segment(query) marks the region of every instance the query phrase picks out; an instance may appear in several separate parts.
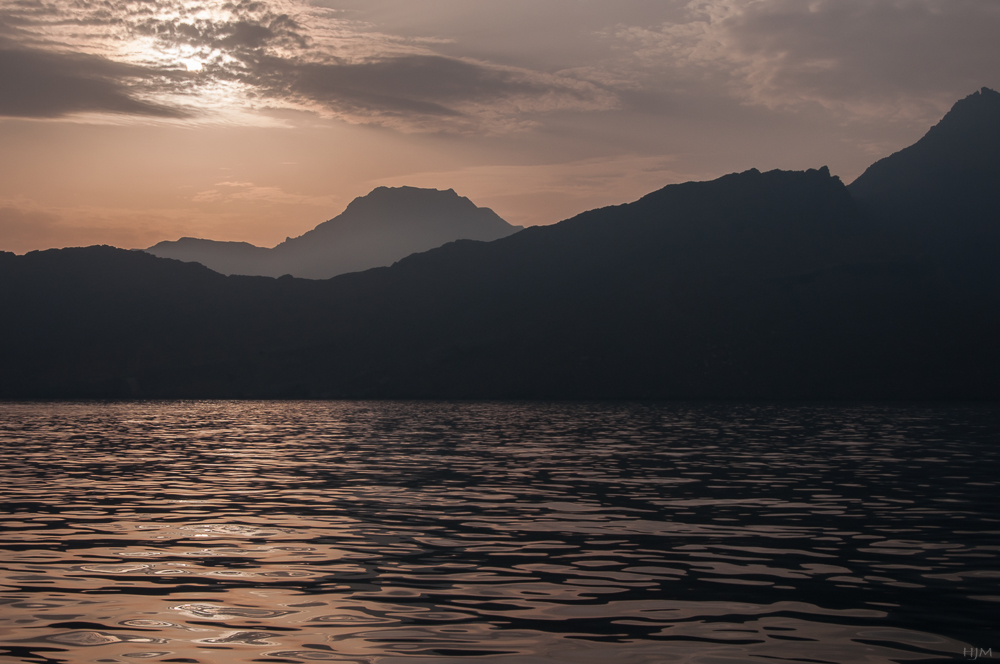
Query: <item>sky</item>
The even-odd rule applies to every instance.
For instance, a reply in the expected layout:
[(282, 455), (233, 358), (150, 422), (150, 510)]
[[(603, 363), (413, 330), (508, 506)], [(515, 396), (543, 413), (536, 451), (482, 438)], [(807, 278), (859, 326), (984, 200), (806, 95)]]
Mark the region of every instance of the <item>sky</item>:
[(350, 0), (0, 0), (0, 250), (15, 251), (98, 244), (135, 248), (187, 236), (275, 245), (339, 214), (351, 200), (381, 185), (450, 188), (518, 225), (550, 224), (591, 208), (628, 202), (670, 183), (711, 178), (751, 168), (806, 169), (826, 165), (847, 184), (873, 162), (916, 141), (959, 99), (983, 87), (1000, 88), (1000, 0)]

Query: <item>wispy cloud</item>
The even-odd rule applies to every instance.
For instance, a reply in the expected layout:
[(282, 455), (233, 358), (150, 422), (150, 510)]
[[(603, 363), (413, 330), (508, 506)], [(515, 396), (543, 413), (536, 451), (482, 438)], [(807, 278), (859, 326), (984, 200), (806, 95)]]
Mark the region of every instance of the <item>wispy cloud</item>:
[(125, 248), (141, 248), (151, 246), (157, 242), (187, 236), (244, 241), (273, 245), (287, 236), (300, 234), (334, 215), (338, 207), (336, 196), (314, 197), (287, 193), (278, 187), (256, 186), (249, 183), (233, 183), (233, 187), (219, 186), (218, 190), (180, 202), (176, 207), (143, 207), (92, 205), (65, 206), (48, 204), (22, 196), (0, 198), (0, 249), (17, 253), (46, 248), (108, 244)]
[(65, 208), (40, 206), (32, 201), (18, 200), (0, 201), (0, 235), (3, 239), (3, 250), (19, 253), (33, 250), (69, 246), (87, 246), (97, 244), (111, 244), (121, 247), (145, 247), (169, 236), (178, 237), (193, 221), (191, 213), (183, 214), (170, 210), (124, 210), (101, 208)]
[(336, 196), (312, 196), (287, 192), (276, 186), (258, 186), (251, 182), (225, 181), (216, 183), (215, 187), (196, 193), (190, 200), (195, 203), (208, 203), (246, 201), (276, 204), (285, 204), (314, 206), (328, 209), (335, 204)]

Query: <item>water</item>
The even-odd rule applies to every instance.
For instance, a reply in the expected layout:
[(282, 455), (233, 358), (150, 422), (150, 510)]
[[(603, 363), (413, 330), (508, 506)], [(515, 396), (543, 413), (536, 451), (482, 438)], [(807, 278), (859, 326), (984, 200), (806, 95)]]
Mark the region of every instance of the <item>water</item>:
[(973, 650), (1000, 657), (1000, 490), (1000, 409), (994, 406), (941, 407), (337, 402), (169, 402), (161, 403), (0, 404), (0, 501), (0, 652), (6, 661), (41, 662), (545, 662), (892, 662), (968, 660)]

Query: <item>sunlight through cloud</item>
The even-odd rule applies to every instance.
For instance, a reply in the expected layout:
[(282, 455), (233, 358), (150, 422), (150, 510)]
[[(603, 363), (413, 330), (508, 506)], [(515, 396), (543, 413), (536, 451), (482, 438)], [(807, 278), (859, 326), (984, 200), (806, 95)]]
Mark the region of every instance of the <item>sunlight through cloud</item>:
[[(255, 112), (266, 108), (303, 110), (353, 123), (378, 124), (405, 130), (474, 130), (506, 131), (532, 125), (529, 115), (560, 110), (598, 110), (616, 107), (616, 97), (592, 83), (524, 68), (496, 65), (479, 60), (439, 55), (431, 47), (433, 40), (407, 39), (377, 33), (370, 25), (341, 18), (336, 11), (285, 0), (246, 2), (156, 0), (151, 3), (134, 0), (110, 6), (59, 0), (40, 13), (15, 6), (1, 11), (14, 27), (5, 39), (26, 51), (64, 58), (85, 55), (95, 67), (128, 66), (127, 72), (80, 72), (81, 77), (101, 76), (116, 95), (163, 110), (158, 114), (197, 122), (214, 121), (272, 125), (273, 119)], [(129, 112), (135, 115), (158, 115), (139, 107), (132, 109), (101, 108), (100, 99), (47, 114), (55, 116), (77, 113)]]

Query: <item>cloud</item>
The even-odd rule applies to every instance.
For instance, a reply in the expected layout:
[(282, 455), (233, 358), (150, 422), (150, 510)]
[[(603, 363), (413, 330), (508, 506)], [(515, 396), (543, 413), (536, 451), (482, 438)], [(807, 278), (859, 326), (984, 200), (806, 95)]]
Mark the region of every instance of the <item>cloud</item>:
[(80, 112), (114, 113), (173, 118), (185, 117), (188, 113), (178, 108), (172, 108), (138, 98), (128, 81), (147, 79), (158, 74), (147, 69), (113, 61), (97, 56), (83, 54), (50, 52), (34, 49), (0, 49), (0, 116), (34, 118), (52, 118)]
[[(590, 113), (624, 108), (652, 114), (676, 113), (676, 104), (715, 106), (717, 101), (795, 112), (819, 110), (843, 121), (895, 118), (922, 124), (938, 116), (954, 100), (984, 85), (999, 86), (1000, 3), (988, 0), (625, 0), (574, 16), (575, 2), (517, 3), (515, 11), (451, 0), (414, 9), (402, 2), (353, 3), (331, 0), (10, 0), (0, 4), (0, 114), (50, 118), (97, 112), (143, 119), (180, 119), (185, 122), (274, 123), (274, 111), (293, 110), (354, 123), (389, 126), (406, 131), (504, 132), (536, 126), (554, 112)], [(426, 28), (406, 31), (405, 25), (415, 21)], [(391, 17), (399, 34), (385, 33)]]
[(923, 122), (936, 117), (956, 99), (981, 86), (997, 83), (996, 63), (1000, 61), (1000, 3), (969, 0), (700, 0), (687, 3), (684, 17), (652, 27), (623, 25), (605, 33), (616, 45), (620, 59), (617, 65), (601, 71), (602, 76), (627, 79), (633, 88), (674, 88), (719, 86), (745, 102), (772, 108), (797, 110), (814, 105), (850, 119), (883, 119), (895, 116)]

